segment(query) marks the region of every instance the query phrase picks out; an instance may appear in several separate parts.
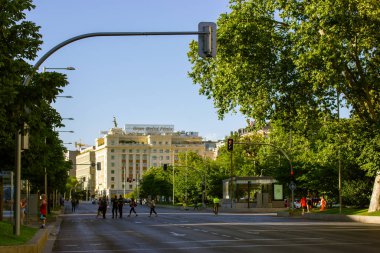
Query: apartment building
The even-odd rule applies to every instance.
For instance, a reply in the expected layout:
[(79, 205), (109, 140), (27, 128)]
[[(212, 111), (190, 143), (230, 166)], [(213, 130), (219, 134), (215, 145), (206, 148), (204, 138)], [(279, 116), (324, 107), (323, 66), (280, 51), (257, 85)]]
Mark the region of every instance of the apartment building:
[(96, 161), (95, 158), (95, 146), (91, 146), (83, 149), (82, 148), (80, 152), (76, 157), (76, 165), (75, 163), (76, 169), (76, 177), (81, 186), (82, 189), (87, 191), (88, 195), (86, 197), (87, 200), (90, 196), (95, 194), (96, 185), (95, 174)]
[(173, 164), (178, 158), (178, 154), (184, 152), (194, 152), (204, 156), (212, 156), (206, 149), (201, 137), (195, 132), (174, 132), (174, 125), (157, 125), (135, 124), (127, 124), (124, 129), (115, 127), (102, 137), (96, 139), (95, 154), (96, 163), (100, 165), (95, 171), (95, 193), (99, 195), (102, 194), (110, 195), (119, 194), (125, 194), (132, 191), (139, 186), (139, 181), (144, 173), (151, 167), (159, 167), (165, 164)]

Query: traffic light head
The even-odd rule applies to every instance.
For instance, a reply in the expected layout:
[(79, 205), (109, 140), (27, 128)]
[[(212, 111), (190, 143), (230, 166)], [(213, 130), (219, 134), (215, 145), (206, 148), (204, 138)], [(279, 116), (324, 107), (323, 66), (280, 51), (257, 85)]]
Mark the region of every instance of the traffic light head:
[(228, 139), (227, 144), (227, 150), (229, 151), (233, 151), (233, 139)]
[(199, 55), (203, 58), (216, 57), (216, 24), (212, 22), (200, 22), (198, 25), (198, 31), (203, 33), (198, 35), (198, 41)]

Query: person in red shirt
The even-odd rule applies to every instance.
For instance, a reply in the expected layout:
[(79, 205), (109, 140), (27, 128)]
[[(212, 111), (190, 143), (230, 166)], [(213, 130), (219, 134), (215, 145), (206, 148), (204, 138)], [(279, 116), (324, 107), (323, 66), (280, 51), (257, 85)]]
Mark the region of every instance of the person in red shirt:
[(326, 207), (326, 201), (323, 195), (322, 197), (321, 195), (320, 200), (321, 198), (320, 203), (320, 211), (325, 211)]
[(41, 224), (40, 228), (45, 228), (46, 222), (47, 208), (47, 204), (46, 195), (44, 194), (42, 194), (41, 197), (40, 212), (40, 216)]
[(300, 201), (302, 211), (302, 215), (304, 215), (305, 211), (307, 208), (307, 201), (306, 197), (302, 197)]

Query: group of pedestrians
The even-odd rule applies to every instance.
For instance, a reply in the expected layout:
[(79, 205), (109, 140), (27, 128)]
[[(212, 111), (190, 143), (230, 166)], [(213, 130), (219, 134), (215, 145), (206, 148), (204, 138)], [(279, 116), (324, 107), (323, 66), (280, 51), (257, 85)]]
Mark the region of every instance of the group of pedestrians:
[(76, 198), (72, 198), (71, 201), (72, 212), (75, 212), (79, 204), (79, 199)]
[(111, 199), (112, 207), (112, 218), (118, 218), (118, 214), (119, 214), (119, 218), (122, 218), (123, 213), (124, 199), (121, 194), (118, 199), (116, 194), (115, 196), (114, 194), (114, 198)]
[[(123, 214), (124, 199), (121, 194), (118, 199), (116, 195), (111, 199), (112, 215), (112, 219), (119, 218), (117, 217), (122, 218)], [(104, 196), (98, 199), (98, 206), (97, 219), (101, 214), (104, 220), (105, 219), (108, 206), (108, 201), (106, 196)], [(129, 203), (130, 208), (128, 217), (130, 217), (134, 212), (135, 216), (139, 216), (138, 215), (136, 211), (137, 204), (134, 198), (132, 198)], [(156, 205), (154, 200), (153, 199), (149, 201), (148, 200), (148, 205), (150, 208), (150, 213), (149, 217), (151, 217), (153, 213), (154, 213), (157, 217), (158, 215), (155, 209)]]
[[(305, 210), (308, 214), (310, 212), (313, 206), (313, 203), (311, 198), (306, 198), (305, 196), (300, 199), (300, 203), (302, 211), (302, 216), (305, 212)], [(322, 197), (321, 195), (320, 200), (320, 211), (325, 211), (326, 209), (326, 200), (323, 195)]]

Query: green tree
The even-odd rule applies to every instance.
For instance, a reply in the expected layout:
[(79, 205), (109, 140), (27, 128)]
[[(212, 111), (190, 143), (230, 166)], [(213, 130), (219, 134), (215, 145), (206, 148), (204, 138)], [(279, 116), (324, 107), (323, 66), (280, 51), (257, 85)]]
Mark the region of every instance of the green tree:
[(144, 173), (140, 186), (140, 196), (146, 198), (150, 196), (153, 200), (154, 199), (158, 196), (165, 196), (167, 199), (170, 195), (171, 197), (172, 190), (172, 186), (170, 181), (169, 176), (166, 172), (164, 172), (162, 168), (151, 168), (146, 172)]
[[(254, 118), (259, 125), (265, 125), (267, 120), (275, 121), (291, 130), (307, 132), (314, 127), (317, 118), (336, 118), (336, 107), (337, 93), (351, 109), (351, 114), (357, 117), (371, 129), (378, 129), (380, 125), (380, 89), (378, 88), (380, 55), (378, 49), (380, 38), (377, 31), (380, 24), (380, 4), (377, 0), (361, 1), (352, 0), (324, 1), (312, 0), (306, 1), (271, 0), (267, 1), (255, 0), (251, 1), (239, 0), (231, 0), (231, 13), (222, 14), (218, 20), (218, 56), (214, 59), (202, 59), (197, 54), (197, 45), (194, 41), (190, 46), (189, 58), (193, 66), (189, 75), (200, 87), (200, 94), (212, 98), (221, 118), (227, 113), (238, 107), (243, 114), (250, 118)], [(372, 171), (380, 171), (379, 167), (371, 167)], [(379, 193), (376, 207), (380, 208)]]
[[(64, 159), (64, 148), (53, 128), (63, 126), (61, 117), (50, 105), (61, 91), (61, 88), (67, 85), (66, 76), (56, 73), (37, 74), (33, 68), (28, 62), (34, 60), (42, 42), (38, 26), (31, 22), (25, 20), (26, 13), (34, 8), (31, 0), (19, 1), (6, 1), (1, 1), (0, 30), (0, 119), (0, 159), (2, 163), (1, 170), (14, 170), (15, 136), (25, 122), (29, 124), (30, 148), (22, 153), (22, 178), (30, 180), (33, 189), (43, 191), (44, 167), (48, 170), (49, 191), (56, 190), (64, 191), (64, 185), (69, 165)], [(23, 86), (24, 77), (34, 74), (33, 78), (28, 86)]]

